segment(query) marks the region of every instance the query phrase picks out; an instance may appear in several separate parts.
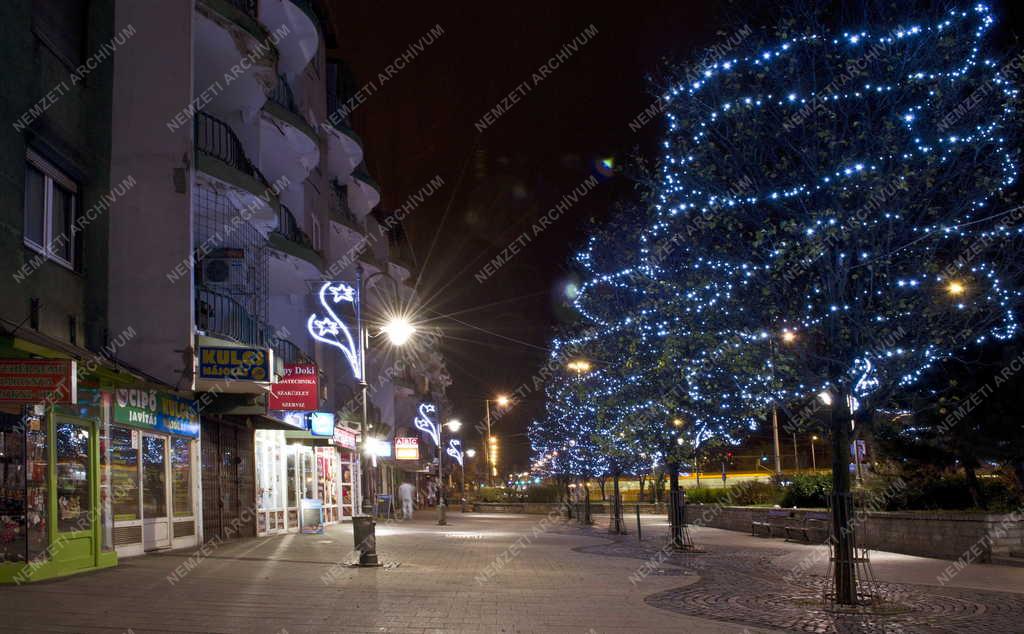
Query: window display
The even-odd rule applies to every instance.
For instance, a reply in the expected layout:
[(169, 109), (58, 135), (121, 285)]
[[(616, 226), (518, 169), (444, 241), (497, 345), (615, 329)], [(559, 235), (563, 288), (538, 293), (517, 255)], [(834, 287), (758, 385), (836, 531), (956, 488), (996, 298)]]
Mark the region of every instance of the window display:
[(15, 414), (0, 413), (0, 562), (14, 562), (25, 561), (27, 554), (26, 525), (25, 434), (21, 417)]
[(166, 465), (166, 450), (167, 442), (166, 438), (144, 435), (142, 447), (143, 463), (143, 518), (158, 518), (167, 516)]
[(56, 494), (58, 498), (58, 531), (63, 532), (85, 531), (92, 529), (92, 506), (90, 478), (91, 431), (84, 426), (72, 423), (57, 423), (55, 441), (56, 449)]
[(128, 521), (140, 519), (139, 477), (137, 440), (133, 436), (134, 432), (129, 429), (117, 426), (112, 426), (110, 440), (111, 477), (114, 491), (112, 502), (114, 521)]
[(192, 492), (192, 441), (187, 438), (173, 437), (172, 442), (172, 483), (173, 509), (175, 517), (188, 517), (193, 515)]

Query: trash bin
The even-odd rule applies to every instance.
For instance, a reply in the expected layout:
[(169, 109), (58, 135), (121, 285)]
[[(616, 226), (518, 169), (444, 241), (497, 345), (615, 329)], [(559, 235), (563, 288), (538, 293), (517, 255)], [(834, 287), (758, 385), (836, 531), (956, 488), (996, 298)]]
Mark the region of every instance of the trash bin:
[(380, 566), (376, 552), (375, 533), (375, 523), (374, 518), (370, 515), (361, 515), (357, 516), (353, 516), (353, 533), (355, 550), (359, 552), (359, 565), (364, 566), (373, 567)]

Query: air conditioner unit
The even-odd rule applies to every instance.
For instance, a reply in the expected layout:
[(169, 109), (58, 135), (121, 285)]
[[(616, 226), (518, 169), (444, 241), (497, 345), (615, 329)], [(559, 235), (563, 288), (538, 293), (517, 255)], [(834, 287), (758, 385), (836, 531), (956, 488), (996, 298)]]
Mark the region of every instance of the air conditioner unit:
[(246, 292), (248, 278), (244, 248), (222, 248), (211, 251), (201, 262), (200, 275), (203, 285), (209, 288), (238, 293)]

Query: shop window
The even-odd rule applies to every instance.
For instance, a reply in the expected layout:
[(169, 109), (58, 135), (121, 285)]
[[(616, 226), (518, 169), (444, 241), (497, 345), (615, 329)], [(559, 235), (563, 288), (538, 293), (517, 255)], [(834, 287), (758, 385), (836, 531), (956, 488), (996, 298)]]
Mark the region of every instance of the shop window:
[(149, 519), (167, 517), (166, 468), (166, 438), (143, 435), (142, 451), (143, 467), (143, 517)]
[(26, 162), (24, 226), (24, 241), (27, 246), (44, 256), (69, 268), (74, 268), (76, 237), (73, 232), (78, 193), (77, 185), (53, 166), (30, 150)]
[(56, 493), (58, 497), (58, 531), (63, 532), (89, 531), (92, 526), (90, 472), (90, 431), (83, 426), (69, 423), (61, 423), (56, 426)]
[(175, 517), (189, 517), (193, 515), (192, 492), (192, 443), (190, 439), (174, 437), (172, 441), (172, 506)]
[(110, 453), (112, 494), (112, 510), (115, 521), (130, 521), (140, 519), (139, 510), (139, 477), (137, 445), (133, 444), (133, 431), (122, 427), (112, 426), (110, 432)]
[(21, 418), (14, 414), (0, 413), (0, 562), (24, 562), (27, 556), (26, 522), (27, 518), (25, 468), (25, 436)]

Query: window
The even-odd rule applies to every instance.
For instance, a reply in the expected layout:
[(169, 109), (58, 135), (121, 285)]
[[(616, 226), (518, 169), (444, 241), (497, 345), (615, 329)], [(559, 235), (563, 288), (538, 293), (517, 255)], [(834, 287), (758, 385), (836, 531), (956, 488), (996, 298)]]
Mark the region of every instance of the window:
[(32, 24), (34, 32), (46, 45), (51, 50), (67, 64), (76, 67), (81, 64), (84, 58), (88, 12), (88, 0), (33, 0), (32, 5)]
[(129, 429), (113, 425), (110, 429), (110, 450), (112, 497), (112, 510), (115, 521), (137, 520), (140, 516), (139, 501), (139, 477), (137, 440), (132, 436), (136, 433)]
[(188, 517), (193, 515), (192, 500), (192, 475), (191, 454), (192, 442), (189, 438), (172, 437), (172, 502), (174, 517)]
[(45, 256), (69, 268), (74, 268), (75, 256), (75, 238), (73, 230), (78, 193), (76, 184), (46, 161), (30, 150), (27, 156), (25, 183), (24, 238), (26, 245)]

